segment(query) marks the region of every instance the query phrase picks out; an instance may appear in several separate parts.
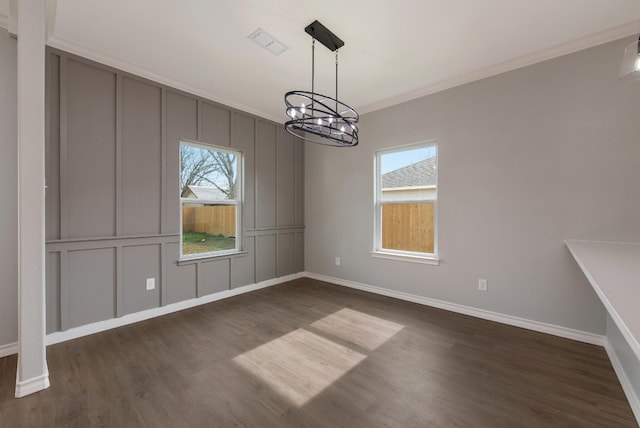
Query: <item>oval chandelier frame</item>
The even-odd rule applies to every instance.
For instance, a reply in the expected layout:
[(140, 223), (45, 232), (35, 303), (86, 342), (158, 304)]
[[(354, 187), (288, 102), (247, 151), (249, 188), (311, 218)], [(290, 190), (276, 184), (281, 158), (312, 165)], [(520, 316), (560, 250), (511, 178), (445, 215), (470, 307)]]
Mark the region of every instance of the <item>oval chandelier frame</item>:
[[(311, 91), (296, 90), (287, 92), (284, 97), (287, 115), (290, 119), (284, 124), (287, 131), (291, 134), (305, 141), (336, 147), (353, 147), (358, 145), (358, 131), (359, 115), (353, 108), (338, 100), (338, 57), (337, 50), (344, 45), (343, 41), (316, 20), (304, 29), (313, 38), (312, 47), (312, 68)], [(321, 94), (315, 93), (315, 43), (316, 39), (330, 50), (336, 52), (336, 60), (335, 64), (336, 74), (336, 93), (335, 98)]]
[[(290, 91), (285, 94), (286, 114), (292, 119), (285, 123), (285, 127), (288, 132), (306, 141), (338, 147), (352, 147), (358, 144), (358, 129), (359, 115), (353, 108), (331, 97), (307, 91)], [(308, 133), (325, 140), (321, 140), (305, 135)]]

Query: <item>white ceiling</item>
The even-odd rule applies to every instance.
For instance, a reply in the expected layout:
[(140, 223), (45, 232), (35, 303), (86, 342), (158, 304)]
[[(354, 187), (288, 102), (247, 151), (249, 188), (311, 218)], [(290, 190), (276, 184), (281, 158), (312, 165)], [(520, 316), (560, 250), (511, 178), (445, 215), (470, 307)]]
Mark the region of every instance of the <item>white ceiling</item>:
[[(363, 113), (452, 86), (632, 34), (640, 32), (640, 0), (353, 0), (345, 1), (323, 0), (59, 0), (48, 2), (56, 7), (55, 24), (49, 44), (177, 87), (275, 121), (285, 121), (283, 96), (286, 91), (295, 89), (310, 90), (311, 60), (311, 39), (303, 30), (316, 18), (346, 42), (340, 53), (340, 99)], [(330, 95), (334, 93), (334, 55), (319, 44), (316, 49), (316, 91)], [(279, 56), (275, 56), (246, 38), (259, 26), (291, 48)]]

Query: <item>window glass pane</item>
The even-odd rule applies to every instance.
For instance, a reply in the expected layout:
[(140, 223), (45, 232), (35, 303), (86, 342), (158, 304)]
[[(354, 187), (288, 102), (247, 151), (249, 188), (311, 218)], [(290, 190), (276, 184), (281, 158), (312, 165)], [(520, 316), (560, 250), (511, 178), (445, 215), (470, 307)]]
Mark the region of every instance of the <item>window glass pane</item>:
[(381, 154), (380, 158), (381, 166), (381, 201), (422, 200), (434, 200), (436, 194), (437, 160), (435, 147), (431, 146), (391, 152)]
[(182, 255), (186, 256), (238, 249), (237, 234), (238, 226), (239, 194), (240, 186), (238, 174), (240, 157), (239, 153), (213, 147), (190, 143), (182, 143), (180, 147), (180, 175), (182, 214)]
[(180, 172), (181, 188), (181, 197), (185, 199), (206, 200), (236, 200), (238, 184), (237, 182), (238, 158), (237, 154), (228, 152), (218, 151), (213, 148), (208, 148), (182, 143), (181, 148), (181, 168)]
[(377, 153), (377, 175), (375, 249), (402, 252), (418, 253), (425, 256), (435, 256), (437, 252), (436, 245), (436, 222), (437, 184), (437, 145), (424, 143), (408, 147), (391, 149)]
[(387, 249), (426, 253), (434, 253), (434, 202), (424, 202), (422, 203), (391, 203), (382, 205), (382, 248)]
[(182, 213), (182, 224), (183, 242), (182, 251), (183, 255), (188, 255), (219, 251), (231, 250), (236, 248), (236, 205), (206, 205), (202, 206), (183, 204)]

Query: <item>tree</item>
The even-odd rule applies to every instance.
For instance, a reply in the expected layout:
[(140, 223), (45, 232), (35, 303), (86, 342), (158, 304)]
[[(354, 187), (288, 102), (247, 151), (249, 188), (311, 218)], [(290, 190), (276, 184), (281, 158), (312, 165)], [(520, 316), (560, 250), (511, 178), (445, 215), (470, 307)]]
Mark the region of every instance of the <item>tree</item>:
[(216, 188), (226, 195), (227, 199), (235, 199), (237, 192), (237, 175), (236, 166), (238, 157), (234, 154), (212, 150), (185, 144), (180, 145), (180, 177), (181, 193), (182, 195), (189, 185), (202, 185), (211, 186)]

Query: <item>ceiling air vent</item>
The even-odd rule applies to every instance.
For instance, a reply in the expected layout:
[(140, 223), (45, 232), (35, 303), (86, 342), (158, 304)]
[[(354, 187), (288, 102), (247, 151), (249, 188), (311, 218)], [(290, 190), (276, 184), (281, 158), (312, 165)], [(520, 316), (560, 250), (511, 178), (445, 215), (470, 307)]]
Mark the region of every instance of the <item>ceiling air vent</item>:
[(289, 48), (281, 42), (276, 39), (261, 28), (259, 28), (247, 37), (247, 38), (253, 41), (260, 46), (264, 48), (270, 52), (275, 55), (279, 55), (284, 52)]

